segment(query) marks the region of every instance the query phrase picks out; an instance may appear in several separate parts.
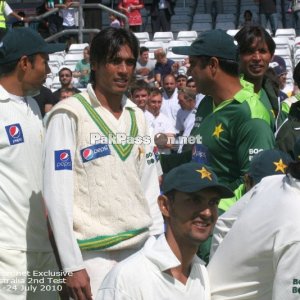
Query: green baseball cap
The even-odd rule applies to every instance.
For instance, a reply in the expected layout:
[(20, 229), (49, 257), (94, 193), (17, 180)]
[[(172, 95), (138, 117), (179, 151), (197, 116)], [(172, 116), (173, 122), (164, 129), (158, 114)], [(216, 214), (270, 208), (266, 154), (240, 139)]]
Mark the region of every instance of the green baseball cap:
[(162, 190), (164, 194), (173, 190), (177, 190), (182, 192), (191, 193), (197, 192), (204, 189), (209, 188), (215, 188), (219, 193), (221, 198), (229, 198), (234, 196), (233, 192), (228, 188), (226, 186), (219, 183), (217, 177), (213, 171), (209, 167), (204, 164), (193, 162), (183, 164), (171, 170), (164, 178), (162, 186)]
[(212, 30), (204, 32), (189, 46), (173, 47), (172, 49), (173, 53), (178, 54), (193, 56), (205, 56), (222, 58), (235, 61), (238, 61), (238, 44), (232, 36), (228, 35), (225, 31), (218, 29)]
[(265, 150), (260, 152), (253, 157), (251, 161), (249, 170), (249, 174), (253, 179), (255, 184), (259, 183), (264, 177), (274, 175), (280, 175), (285, 174), (287, 168), (289, 163), (293, 161), (291, 157), (288, 153), (275, 149)]
[(39, 53), (44, 53), (48, 54), (65, 50), (66, 45), (61, 43), (46, 43), (39, 33), (31, 28), (24, 27), (22, 28), (18, 28), (12, 29), (8, 31), (0, 42), (0, 65), (1, 65), (16, 61), (23, 56), (27, 56)]

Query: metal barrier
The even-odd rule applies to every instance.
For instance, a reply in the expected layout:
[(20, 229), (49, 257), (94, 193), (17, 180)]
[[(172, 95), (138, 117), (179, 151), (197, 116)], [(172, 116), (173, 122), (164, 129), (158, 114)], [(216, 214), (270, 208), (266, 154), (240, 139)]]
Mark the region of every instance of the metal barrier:
[[(78, 8), (78, 16), (79, 28), (77, 29), (66, 29), (51, 36), (45, 39), (48, 42), (55, 40), (60, 37), (69, 34), (74, 34), (78, 33), (78, 41), (79, 43), (83, 43), (83, 33), (97, 33), (101, 30), (100, 29), (90, 28), (91, 29), (84, 28), (83, 8), (98, 8), (104, 10), (117, 16), (124, 20), (124, 28), (128, 29), (129, 28), (128, 17), (125, 15), (119, 12), (104, 5), (100, 4), (94, 4), (90, 3), (92, 4), (87, 4), (71, 5), (74, 7)], [(55, 8), (41, 15), (29, 17), (29, 21), (39, 21), (49, 16), (58, 12), (60, 8)], [(26, 26), (28, 26), (28, 23), (26, 23)]]

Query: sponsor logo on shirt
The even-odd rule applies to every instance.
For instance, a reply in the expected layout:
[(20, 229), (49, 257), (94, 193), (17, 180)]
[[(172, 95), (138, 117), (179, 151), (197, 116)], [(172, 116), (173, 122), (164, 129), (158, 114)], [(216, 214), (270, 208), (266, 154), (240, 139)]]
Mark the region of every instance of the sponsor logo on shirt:
[(196, 144), (193, 146), (192, 155), (192, 161), (199, 162), (197, 163), (209, 164), (209, 151), (207, 147), (202, 144)]
[(11, 146), (12, 145), (18, 144), (20, 143), (24, 143), (24, 139), (22, 129), (20, 125), (21, 124), (13, 124), (11, 125), (5, 126), (5, 127), (8, 137)]
[(109, 146), (106, 144), (96, 144), (85, 148), (81, 150), (80, 151), (83, 163), (85, 163), (92, 160), (112, 154), (111, 153)]
[(58, 151), (54, 151), (55, 155), (55, 170), (72, 170), (72, 166), (71, 155), (70, 150), (56, 150)]

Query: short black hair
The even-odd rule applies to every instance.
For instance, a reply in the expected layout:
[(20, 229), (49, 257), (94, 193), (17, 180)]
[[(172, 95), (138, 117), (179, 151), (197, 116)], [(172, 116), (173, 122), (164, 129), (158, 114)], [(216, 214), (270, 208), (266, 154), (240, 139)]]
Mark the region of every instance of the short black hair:
[[(219, 64), (221, 70), (230, 75), (233, 76), (237, 77), (239, 74), (239, 66), (238, 62), (231, 60), (220, 58), (217, 57)], [(199, 56), (201, 68), (204, 68), (209, 65), (211, 57), (209, 56)]]
[(133, 95), (135, 91), (146, 90), (149, 96), (150, 92), (150, 87), (148, 83), (147, 83), (143, 80), (138, 80), (134, 82), (131, 87), (131, 94)]
[(60, 76), (63, 71), (68, 71), (71, 75), (72, 77), (72, 72), (69, 68), (65, 67), (63, 67), (63, 69), (62, 67), (58, 73), (58, 76)]
[(140, 46), (140, 51), (139, 52), (141, 56), (144, 52), (148, 52), (149, 50), (150, 49), (144, 46), (143, 46), (141, 48)]
[[(18, 59), (18, 60), (1, 65), (0, 66), (0, 77), (4, 77), (9, 75), (13, 73), (13, 72), (16, 68), (21, 58)], [(32, 54), (34, 55), (28, 55), (27, 57), (30, 63), (34, 66), (35, 59), (37, 54)]]

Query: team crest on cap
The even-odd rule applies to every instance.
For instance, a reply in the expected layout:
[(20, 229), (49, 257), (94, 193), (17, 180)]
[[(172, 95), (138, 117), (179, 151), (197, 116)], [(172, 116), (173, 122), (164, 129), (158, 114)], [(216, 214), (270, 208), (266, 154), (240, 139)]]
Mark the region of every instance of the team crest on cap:
[(5, 126), (5, 127), (10, 144), (11, 145), (19, 144), (24, 142), (24, 139), (22, 129), (20, 125), (21, 124), (13, 124), (11, 125)]
[(213, 136), (217, 136), (215, 137), (220, 138), (220, 133), (224, 131), (224, 129), (222, 127), (222, 123), (220, 123), (220, 124), (216, 126), (214, 132), (213, 131)]
[(208, 171), (205, 167), (201, 167), (203, 168), (195, 171), (201, 174), (201, 179), (205, 179), (206, 178), (211, 181), (212, 179), (211, 174), (212, 176), (212, 173)]
[(284, 174), (285, 172), (286, 167), (287, 169), (287, 165), (284, 164), (281, 158), (278, 162), (273, 162), (273, 163), (276, 167), (275, 172), (279, 171), (283, 173)]

